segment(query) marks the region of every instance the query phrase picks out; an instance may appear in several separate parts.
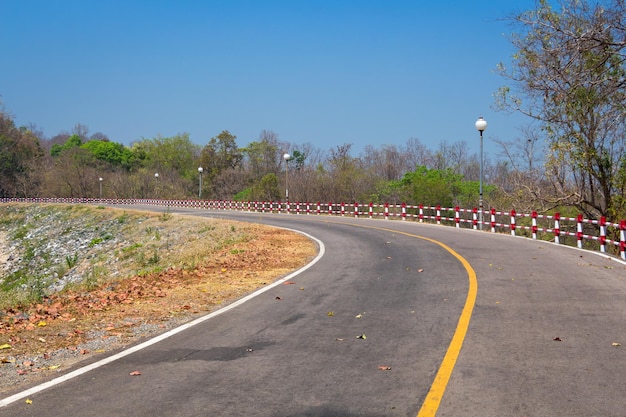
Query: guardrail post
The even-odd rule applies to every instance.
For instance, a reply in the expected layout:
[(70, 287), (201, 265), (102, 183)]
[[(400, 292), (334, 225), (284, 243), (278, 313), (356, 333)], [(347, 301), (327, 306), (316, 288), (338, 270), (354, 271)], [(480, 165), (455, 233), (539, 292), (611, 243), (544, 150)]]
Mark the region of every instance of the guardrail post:
[(345, 213), (345, 204), (342, 202), (340, 207), (341, 211), (341, 216), (344, 217)]
[(369, 218), (372, 219), (373, 217), (373, 204), (371, 201), (369, 204)]
[(626, 220), (622, 220), (619, 224), (620, 231), (619, 234), (619, 250), (621, 258), (626, 261)]
[(478, 223), (477, 214), (477, 208), (474, 207), (472, 211), (472, 219), (473, 229), (476, 230), (477, 230)]
[(441, 207), (442, 206), (438, 205), (436, 207), (436, 222), (439, 226), (441, 223)]
[(460, 228), (460, 208), (459, 206), (455, 206), (455, 218), (456, 228)]
[(560, 213), (556, 212), (554, 216), (554, 240), (556, 244), (560, 244)]
[(495, 208), (493, 208), (491, 209), (490, 220), (491, 232), (494, 233), (496, 232), (496, 212)]
[(583, 216), (582, 214), (578, 214), (577, 219), (577, 247), (581, 249), (582, 249), (583, 245)]
[(422, 223), (424, 218), (424, 208), (423, 204), (420, 204), (419, 207), (419, 222)]
[(605, 216), (601, 216), (599, 224), (600, 228), (600, 235), (599, 239), (600, 243), (600, 250), (602, 253), (606, 253), (606, 218)]
[(531, 229), (532, 233), (532, 237), (535, 241), (537, 238), (537, 229), (538, 231), (537, 222), (537, 217), (538, 215), (536, 211), (533, 211), (531, 214), (532, 220), (532, 224)]
[(511, 236), (515, 236), (516, 224), (516, 212), (513, 208), (510, 213), (511, 218), (510, 223)]
[(354, 217), (357, 218), (358, 218), (359, 214), (358, 207), (359, 209), (359, 204), (356, 202), (354, 202)]
[(385, 203), (384, 208), (384, 216), (385, 220), (388, 220), (389, 212), (389, 204), (387, 203)]
[(406, 209), (406, 203), (403, 202), (402, 205), (402, 220), (405, 221), (406, 219), (406, 214), (407, 216)]

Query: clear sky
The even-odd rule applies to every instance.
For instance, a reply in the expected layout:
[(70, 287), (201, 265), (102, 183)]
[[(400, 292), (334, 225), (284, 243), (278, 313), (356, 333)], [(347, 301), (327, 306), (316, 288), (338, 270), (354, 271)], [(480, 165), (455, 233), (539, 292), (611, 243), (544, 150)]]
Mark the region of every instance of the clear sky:
[(36, 124), (49, 137), (69, 131), (78, 123), (127, 145), (138, 139), (189, 133), (192, 142), (202, 145), (225, 129), (236, 136), (239, 147), (258, 139), (263, 129), (277, 133), (280, 140), (296, 144), (310, 143), (324, 151), (350, 142), (355, 157), (367, 145), (405, 144), (409, 138), (416, 138), (433, 150), (442, 142), (464, 141), (478, 153), (479, 136), (473, 124), (481, 114), (489, 123), (485, 136), (485, 151), (490, 152), (490, 139), (513, 140), (521, 136), (518, 128), (529, 120), (493, 110), (493, 93), (507, 81), (494, 72), (498, 62), (509, 63), (514, 50), (506, 35), (512, 30), (502, 19), (514, 12), (532, 8), (535, 0), (432, 1), (350, 0), (104, 0), (0, 0), (0, 101), (18, 125)]

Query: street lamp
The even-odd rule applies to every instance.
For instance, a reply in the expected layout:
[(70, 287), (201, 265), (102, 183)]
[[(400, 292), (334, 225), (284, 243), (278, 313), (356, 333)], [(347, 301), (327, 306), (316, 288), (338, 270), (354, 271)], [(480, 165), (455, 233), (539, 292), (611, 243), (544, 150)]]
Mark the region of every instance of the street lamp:
[(286, 173), (285, 192), (285, 199), (287, 207), (287, 212), (289, 212), (289, 205), (288, 184), (288, 163), (291, 158), (291, 154), (285, 153), (283, 155), (283, 160), (284, 158), (286, 164), (286, 168), (285, 173)]
[(479, 227), (481, 231), (483, 228), (483, 133), (487, 127), (487, 123), (481, 115), (475, 123), (475, 128), (479, 131), (480, 135), (480, 160), (479, 199)]
[(199, 176), (199, 191), (198, 196), (199, 194), (199, 199), (201, 199), (202, 193), (202, 178), (203, 168), (201, 167), (198, 168)]
[(157, 193), (158, 183), (159, 174), (157, 173), (154, 174), (155, 178), (155, 198), (157, 197)]
[(101, 177), (99, 177), (99, 189), (100, 199), (102, 199), (102, 184), (103, 178)]

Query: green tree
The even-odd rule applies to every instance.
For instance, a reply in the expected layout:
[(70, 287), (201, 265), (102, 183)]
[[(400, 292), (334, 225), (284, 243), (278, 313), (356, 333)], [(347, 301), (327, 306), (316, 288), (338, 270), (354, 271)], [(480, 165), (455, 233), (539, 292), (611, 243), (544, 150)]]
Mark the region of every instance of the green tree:
[(236, 143), (236, 136), (225, 130), (215, 137), (211, 138), (207, 145), (202, 149), (201, 156), (202, 165), (207, 169), (210, 176), (213, 177), (230, 168), (235, 168), (240, 165), (242, 158), (242, 154)]
[(81, 148), (87, 150), (97, 159), (108, 163), (114, 166), (118, 166), (128, 168), (132, 165), (134, 158), (133, 152), (127, 148), (122, 144), (108, 141), (96, 140), (91, 140), (81, 145)]
[(248, 170), (256, 181), (259, 179), (270, 173), (277, 174), (279, 170), (279, 153), (277, 141), (274, 136), (269, 136), (265, 135), (260, 141), (256, 141), (249, 143), (247, 147), (241, 149), (242, 154)]
[(191, 179), (197, 177), (197, 163), (199, 151), (198, 145), (192, 143), (187, 133), (186, 133), (167, 138), (159, 137), (152, 139), (145, 139), (138, 143), (134, 144), (132, 150), (137, 157), (143, 160), (144, 166), (157, 172), (173, 172), (187, 179)]
[[(478, 200), (479, 190), (479, 183), (476, 181), (465, 181), (461, 174), (455, 173), (453, 169), (449, 168), (441, 170), (435, 169), (429, 169), (424, 166), (419, 166), (415, 171), (406, 173), (402, 179), (395, 183), (394, 187), (398, 189), (400, 197), (403, 201), (415, 204), (422, 204), (431, 206), (436, 205), (440, 205), (446, 207), (453, 207), (457, 205), (467, 207), (475, 206)], [(489, 199), (489, 194), (493, 192), (496, 187), (492, 185), (485, 185), (483, 189), (485, 196)]]
[(563, 0), (557, 8), (552, 8), (547, 0), (539, 0), (536, 9), (519, 14), (512, 19), (517, 31), (511, 39), (517, 50), (510, 69), (501, 64), (499, 68), (502, 75), (512, 82), (512, 86), (503, 86), (498, 93), (498, 105), (507, 110), (517, 110), (540, 122), (547, 141), (549, 153), (546, 159), (546, 167), (553, 189), (548, 198), (553, 205), (572, 204), (590, 216), (606, 216), (614, 219), (624, 211), (624, 176), (619, 174), (623, 166), (626, 149), (626, 72), (624, 66), (626, 55), (626, 6), (623, 0), (592, 3), (582, 0)]
[(63, 145), (55, 144), (51, 147), (51, 156), (56, 157), (60, 155), (63, 152), (69, 149), (74, 149), (72, 148), (80, 147), (83, 143), (83, 142), (80, 136), (76, 134), (74, 134), (67, 139)]
[(205, 185), (210, 191), (210, 195), (216, 198), (231, 198), (240, 191), (245, 188), (248, 181), (242, 172), (236, 171), (241, 165), (243, 157), (242, 151), (238, 147), (236, 143), (236, 136), (225, 130), (215, 137), (211, 138), (207, 145), (202, 150), (200, 156), (200, 164), (204, 169), (206, 181)]

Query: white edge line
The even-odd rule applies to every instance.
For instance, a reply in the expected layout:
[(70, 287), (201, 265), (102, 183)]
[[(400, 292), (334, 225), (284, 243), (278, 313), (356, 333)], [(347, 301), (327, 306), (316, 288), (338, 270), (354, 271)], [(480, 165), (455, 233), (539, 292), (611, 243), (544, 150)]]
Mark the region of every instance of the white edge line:
[(293, 229), (285, 228), (280, 229), (292, 231), (308, 237), (317, 243), (319, 247), (319, 251), (316, 257), (306, 265), (275, 282), (257, 290), (250, 294), (222, 308), (171, 330), (121, 352), (88, 365), (54, 379), (8, 397), (0, 400), (0, 408), (4, 407), (14, 402), (62, 383), (119, 359), (164, 340), (174, 335), (228, 311), (273, 288), (289, 280), (308, 269), (320, 260), (325, 255), (325, 247), (322, 241), (304, 232)]

